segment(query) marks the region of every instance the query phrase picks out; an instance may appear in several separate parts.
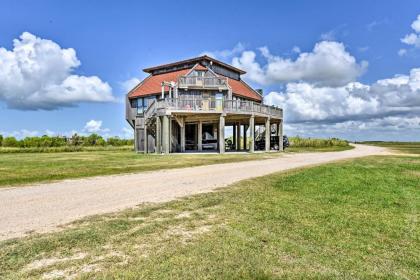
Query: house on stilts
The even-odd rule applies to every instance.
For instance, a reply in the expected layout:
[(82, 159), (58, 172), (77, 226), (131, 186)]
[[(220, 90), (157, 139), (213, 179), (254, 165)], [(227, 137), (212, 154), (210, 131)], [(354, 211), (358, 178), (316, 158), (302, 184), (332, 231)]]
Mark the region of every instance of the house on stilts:
[(245, 151), (266, 150), (283, 150), (283, 109), (263, 104), (262, 90), (255, 90), (242, 80), (240, 76), (247, 72), (205, 55), (195, 58), (143, 69), (149, 75), (129, 92), (126, 97), (126, 119), (134, 130), (135, 148), (137, 152), (165, 154), (173, 153), (211, 151), (222, 153), (230, 151)]

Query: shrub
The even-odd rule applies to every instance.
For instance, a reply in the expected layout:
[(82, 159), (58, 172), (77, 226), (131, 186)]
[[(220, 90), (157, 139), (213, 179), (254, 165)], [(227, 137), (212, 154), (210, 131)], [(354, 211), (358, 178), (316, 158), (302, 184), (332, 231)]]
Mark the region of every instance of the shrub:
[(348, 141), (339, 139), (337, 138), (326, 139), (308, 138), (302, 138), (298, 136), (294, 137), (290, 137), (289, 139), (290, 145), (292, 147), (318, 147), (316, 148), (322, 147), (343, 146), (347, 146), (349, 145)]
[(24, 139), (18, 140), (14, 137), (4, 137), (0, 134), (0, 146), (16, 149), (21, 148), (25, 148), (22, 150), (30, 150), (28, 149), (43, 151), (54, 151), (54, 148), (65, 148), (63, 149), (55, 149), (62, 151), (74, 151), (81, 150), (80, 147), (102, 147), (113, 146), (118, 147), (129, 146), (133, 146), (135, 140), (131, 139), (121, 139), (117, 137), (112, 137), (106, 140), (101, 136), (97, 134), (92, 134), (88, 136), (81, 136), (75, 133), (70, 139), (64, 136), (52, 136), (44, 135), (40, 137), (25, 137)]
[(2, 142), (2, 146), (7, 147), (19, 147), (19, 143), (16, 139), (15, 137), (10, 136), (5, 138), (4, 138)]

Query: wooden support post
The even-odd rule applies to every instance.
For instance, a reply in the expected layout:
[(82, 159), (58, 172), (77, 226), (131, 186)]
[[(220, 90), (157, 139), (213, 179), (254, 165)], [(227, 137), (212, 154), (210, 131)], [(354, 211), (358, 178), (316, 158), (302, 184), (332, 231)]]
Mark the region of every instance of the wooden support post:
[(199, 120), (198, 125), (198, 136), (197, 134), (198, 142), (197, 140), (198, 144), (197, 144), (198, 146), (198, 151), (202, 151), (202, 122), (203, 121)]
[(236, 126), (237, 127), (236, 132), (236, 141), (237, 143), (235, 144), (237, 152), (238, 151), (239, 151), (241, 147), (240, 146), (241, 140), (240, 142), (241, 138), (241, 124), (238, 122)]
[(180, 140), (181, 152), (185, 152), (185, 148), (186, 140), (185, 142), (186, 137), (185, 132), (185, 120), (183, 117), (180, 122)]
[(156, 116), (156, 133), (155, 146), (156, 144), (155, 150), (156, 154), (160, 154), (161, 152), (161, 121), (159, 116)]
[(162, 141), (163, 153), (165, 154), (169, 154), (170, 149), (169, 148), (170, 143), (169, 138), (169, 117), (165, 115), (164, 117), (163, 115), (162, 130)]
[(270, 118), (266, 118), (265, 125), (265, 151), (268, 152), (270, 151), (270, 147), (271, 133)]
[(222, 154), (225, 152), (225, 139), (224, 135), (225, 123), (225, 118), (223, 114), (221, 114), (219, 120), (219, 153)]
[(254, 116), (251, 116), (249, 121), (250, 137), (250, 141), (249, 146), (250, 144), (249, 151), (249, 152), (253, 153), (254, 152), (255, 132), (255, 123)]
[(148, 152), (148, 137), (147, 126), (148, 125), (144, 124), (143, 135), (144, 140), (143, 143), (144, 144), (143, 149), (144, 154), (147, 154)]
[(278, 129), (279, 145), (279, 151), (283, 151), (284, 150), (283, 143), (283, 120), (280, 120), (280, 121), (278, 125)]

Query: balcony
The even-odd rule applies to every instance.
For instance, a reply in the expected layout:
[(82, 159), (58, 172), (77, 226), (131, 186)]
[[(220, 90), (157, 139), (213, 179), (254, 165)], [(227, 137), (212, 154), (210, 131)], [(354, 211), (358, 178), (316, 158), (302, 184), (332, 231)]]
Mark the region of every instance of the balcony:
[(178, 87), (183, 89), (190, 88), (196, 88), (201, 89), (199, 88), (211, 89), (215, 89), (224, 90), (228, 89), (227, 80), (226, 78), (218, 77), (211, 77), (191, 76), (181, 76), (178, 80)]
[(156, 114), (160, 115), (169, 113), (167, 111), (181, 113), (223, 113), (230, 114), (253, 115), (257, 115), (265, 117), (270, 117), (279, 119), (283, 118), (283, 109), (274, 106), (270, 106), (250, 101), (233, 100), (203, 99), (189, 100), (172, 98), (168, 98), (164, 100), (157, 100), (150, 105), (145, 112), (145, 119)]

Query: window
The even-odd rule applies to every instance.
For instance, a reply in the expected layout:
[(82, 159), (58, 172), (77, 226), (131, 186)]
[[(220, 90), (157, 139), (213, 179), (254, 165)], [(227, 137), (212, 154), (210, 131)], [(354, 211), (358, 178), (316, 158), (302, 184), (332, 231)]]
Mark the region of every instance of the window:
[(153, 101), (154, 100), (156, 100), (156, 96), (148, 96), (150, 97), (138, 98), (137, 99), (137, 114), (143, 114), (144, 112)]
[(144, 99), (145, 98), (137, 98), (137, 114), (143, 114), (144, 110), (144, 105), (143, 107)]

